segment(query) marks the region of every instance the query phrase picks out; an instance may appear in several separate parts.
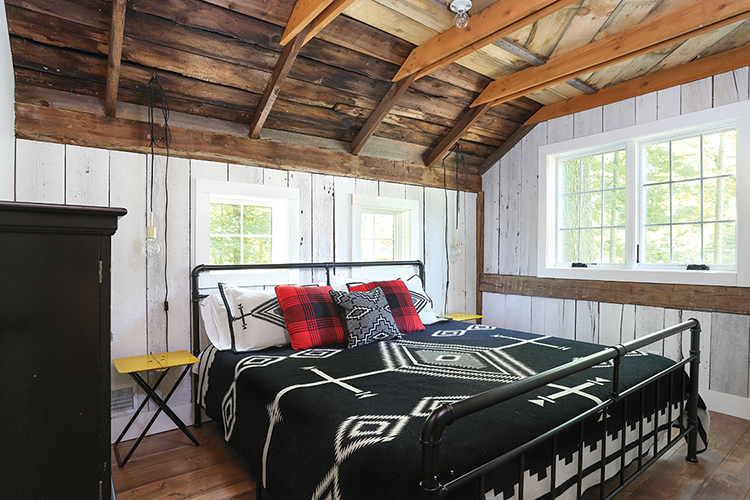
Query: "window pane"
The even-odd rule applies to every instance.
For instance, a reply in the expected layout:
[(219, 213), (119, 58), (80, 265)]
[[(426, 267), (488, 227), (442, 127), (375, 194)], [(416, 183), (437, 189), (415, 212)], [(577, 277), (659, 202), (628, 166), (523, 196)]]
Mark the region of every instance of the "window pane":
[(562, 262), (572, 263), (573, 262), (580, 262), (579, 257), (579, 230), (568, 230), (566, 231), (561, 231), (562, 247)]
[(580, 160), (576, 159), (574, 160), (570, 160), (563, 162), (563, 179), (562, 186), (563, 193), (568, 193), (579, 192), (580, 188)]
[(732, 130), (711, 134), (703, 135), (704, 176), (710, 176), (728, 174), (734, 174), (736, 171), (736, 130)]
[(709, 179), (704, 182), (704, 212), (703, 216), (705, 221), (730, 220), (736, 219), (736, 177), (722, 177), (715, 179)]
[(580, 195), (567, 195), (563, 197), (563, 207), (562, 228), (575, 228), (579, 227), (579, 211)]
[(598, 190), (602, 190), (602, 155), (592, 156), (581, 158), (582, 172), (582, 191)]
[(716, 224), (704, 224), (704, 260), (706, 264), (713, 265), (734, 265), (736, 252), (736, 227), (734, 223), (720, 223)]
[(394, 249), (392, 240), (376, 240), (374, 248), (374, 260), (394, 260)]
[(210, 206), (209, 222), (210, 226), (209, 230), (211, 234), (240, 234), (240, 217), (241, 205), (221, 204), (212, 203)]
[(673, 264), (685, 265), (695, 263), (702, 263), (702, 254), (701, 256), (702, 243), (701, 224), (690, 224), (686, 225), (680, 225), (674, 226), (674, 243)]
[(670, 181), (669, 142), (645, 146), (646, 154), (646, 183)]
[(669, 184), (658, 184), (660, 185), (649, 186), (645, 188), (646, 206), (646, 224), (662, 224), (670, 222), (670, 207)]
[(688, 182), (673, 183), (673, 222), (700, 222), (701, 218), (701, 181), (692, 181)]
[(582, 262), (590, 263), (594, 262), (601, 263), (601, 253), (602, 233), (602, 229), (586, 229), (581, 231), (581, 258)]
[(241, 264), (241, 237), (210, 237), (210, 264)]
[(604, 189), (619, 188), (624, 188), (626, 184), (626, 174), (625, 151), (616, 151), (614, 152), (606, 153), (603, 155), (604, 163)]
[(648, 264), (670, 264), (670, 226), (652, 226), (646, 228), (646, 246), (645, 259)]
[(672, 180), (693, 179), (701, 176), (701, 137), (696, 137), (672, 141)]
[(626, 232), (624, 228), (612, 228), (603, 230), (603, 249), (602, 263), (625, 263), (625, 254)]
[(244, 234), (263, 235), (270, 235), (272, 232), (272, 208), (268, 207), (252, 206), (243, 206), (243, 214)]
[(606, 191), (603, 193), (604, 201), (603, 205), (604, 219), (602, 222), (604, 226), (624, 226), (626, 218), (626, 193), (624, 189), (619, 189), (611, 191)]
[(244, 264), (255, 263), (271, 263), (272, 247), (272, 242), (271, 238), (253, 237), (251, 238), (243, 238), (244, 250)]
[(361, 240), (361, 253), (363, 261), (371, 261), (375, 260), (375, 249), (374, 251), (375, 244), (375, 240)]
[(368, 213), (362, 213), (361, 218), (362, 238), (375, 238), (374, 227), (374, 214)]
[(375, 233), (376, 237), (381, 238), (387, 238), (392, 239), (394, 236), (394, 216), (390, 214), (375, 214)]
[(581, 208), (581, 227), (601, 227), (602, 223), (602, 192), (595, 192), (593, 193), (585, 193), (582, 195)]

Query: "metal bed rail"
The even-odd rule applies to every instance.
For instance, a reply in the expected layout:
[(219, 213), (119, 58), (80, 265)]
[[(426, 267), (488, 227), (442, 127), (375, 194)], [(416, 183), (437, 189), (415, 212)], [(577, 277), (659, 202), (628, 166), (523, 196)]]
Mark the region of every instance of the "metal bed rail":
[[(435, 409), (426, 420), (421, 434), (422, 454), (422, 480), (420, 484), (422, 500), (436, 500), (445, 496), (472, 481), (483, 478), (489, 472), (517, 457), (521, 460), (519, 476), (519, 499), (523, 500), (524, 453), (546, 441), (552, 439), (553, 449), (552, 469), (550, 479), (550, 498), (555, 499), (555, 475), (556, 437), (561, 432), (577, 424), (581, 425), (579, 449), (577, 498), (581, 497), (583, 434), (583, 423), (587, 418), (602, 412), (602, 427), (606, 430), (607, 416), (606, 408), (616, 403), (626, 396), (640, 391), (641, 414), (643, 406), (643, 388), (661, 378), (668, 376), (671, 382), (674, 373), (689, 364), (690, 385), (689, 398), (687, 403), (688, 425), (674, 438), (670, 437), (667, 444), (662, 450), (658, 450), (658, 404), (653, 408), (656, 415), (653, 434), (655, 447), (654, 456), (644, 465), (642, 461), (643, 421), (639, 425), (638, 456), (638, 469), (625, 480), (624, 475), (626, 439), (622, 438), (620, 485), (606, 497), (611, 498), (623, 489), (644, 470), (683, 437), (687, 437), (688, 442), (687, 461), (697, 462), (698, 417), (698, 370), (700, 359), (700, 324), (696, 319), (691, 319), (684, 322), (623, 344), (607, 348), (602, 351), (546, 371), (506, 386), (499, 387), (457, 402), (442, 405)], [(447, 426), (462, 418), (610, 360), (613, 361), (613, 389), (609, 399), (525, 444), (498, 457), (444, 484), (439, 482), (440, 446), (443, 432)], [(619, 392), (620, 362), (624, 355), (689, 329), (691, 333), (690, 346), (690, 356), (631, 388)], [(605, 498), (604, 492), (606, 457), (606, 437), (603, 441), (600, 489), (600, 498)], [(673, 392), (670, 390), (668, 423), (672, 422)], [(684, 410), (684, 403), (680, 397), (680, 407)], [(655, 397), (658, 402), (658, 384)], [(623, 426), (626, 413), (623, 409)]]

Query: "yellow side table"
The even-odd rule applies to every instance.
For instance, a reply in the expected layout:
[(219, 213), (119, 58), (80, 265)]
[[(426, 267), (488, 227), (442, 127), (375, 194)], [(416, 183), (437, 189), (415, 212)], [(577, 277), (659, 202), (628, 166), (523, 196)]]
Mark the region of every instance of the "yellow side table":
[(449, 313), (438, 315), (440, 317), (446, 318), (458, 321), (469, 321), (479, 319), (485, 317), (482, 315), (474, 314), (462, 312), (457, 312), (453, 313)]
[[(168, 401), (182, 380), (189, 370), (191, 365), (200, 360), (185, 350), (114, 359), (113, 362), (119, 373), (128, 373), (138, 385), (146, 392), (147, 396), (141, 404), (113, 445), (118, 466), (122, 468), (130, 458), (162, 410), (182, 431), (197, 447), (199, 443), (181, 420), (167, 405)], [(159, 407), (125, 458), (121, 459), (118, 447), (122, 439), (137, 418), (149, 399), (153, 400)], [(186, 366), (165, 398), (161, 399), (155, 391), (170, 369), (179, 366)], [(152, 388), (138, 372), (151, 370), (162, 371), (161, 375)]]

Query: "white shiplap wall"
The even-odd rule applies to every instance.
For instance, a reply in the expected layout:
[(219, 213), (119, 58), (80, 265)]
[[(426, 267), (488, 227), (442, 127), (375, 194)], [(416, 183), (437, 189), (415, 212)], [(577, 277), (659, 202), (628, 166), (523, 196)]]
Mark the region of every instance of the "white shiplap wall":
[[(450, 287), (445, 294), (446, 271), (445, 228), (447, 212), (449, 246), (455, 234), (456, 192), (416, 186), (215, 162), (170, 158), (167, 173), (165, 157), (156, 157), (154, 179), (154, 201), (155, 223), (163, 249), (166, 235), (168, 251), (148, 261), (141, 251), (147, 223), (147, 196), (150, 179), (146, 155), (18, 139), (15, 146), (17, 150), (14, 185), (16, 201), (125, 207), (129, 213), (119, 221), (119, 227), (113, 239), (112, 272), (112, 358), (190, 348), (189, 277), (193, 264), (191, 260), (191, 178), (198, 178), (298, 188), (300, 195), (299, 261), (343, 261), (360, 259), (350, 254), (351, 211), (349, 203), (352, 192), (420, 201), (420, 219), (423, 223), (417, 234), (421, 255), (417, 257), (425, 262), (427, 292), (434, 298), (436, 313), (444, 312), (447, 299), (447, 310), (475, 312), (476, 305), (476, 193), (459, 193), (459, 236), (464, 249), (463, 258), (450, 264)], [(169, 402), (172, 406), (189, 405), (191, 398), (189, 383), (185, 381)], [(129, 378), (112, 370), (112, 387), (133, 386)], [(168, 336), (163, 305), (167, 287), (169, 302)], [(165, 225), (165, 181), (168, 188), (168, 211)], [(165, 282), (164, 258), (168, 260)], [(161, 383), (168, 387), (172, 384), (168, 379)]]
[(15, 149), (14, 144), (14, 88), (15, 82), (6, 13), (4, 0), (0, 0), (0, 200), (13, 200), (13, 170)]
[[(548, 121), (539, 125), (482, 177), (485, 196), (485, 241), (484, 272), (489, 273), (536, 276), (537, 248), (537, 208), (538, 148), (545, 145), (681, 115), (747, 100), (750, 86), (748, 67), (702, 80)], [(703, 328), (702, 344), (701, 385), (710, 399), (724, 411), (750, 418), (750, 316), (736, 314), (704, 313), (640, 306), (484, 293), (483, 298), (485, 323), (534, 332), (608, 344), (620, 343), (692, 317), (699, 319)], [(680, 354), (680, 340), (671, 340), (653, 349), (676, 359)]]

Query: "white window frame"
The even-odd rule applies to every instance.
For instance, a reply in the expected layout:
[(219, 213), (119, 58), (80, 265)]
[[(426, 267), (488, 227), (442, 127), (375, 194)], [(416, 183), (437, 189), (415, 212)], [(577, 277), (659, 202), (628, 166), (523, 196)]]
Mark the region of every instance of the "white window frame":
[(239, 202), (252, 205), (273, 207), (274, 211), (272, 222), (272, 235), (274, 243), (272, 247), (272, 263), (280, 263), (299, 262), (299, 189), (292, 188), (200, 179), (194, 179), (193, 186), (194, 200), (193, 211), (194, 229), (193, 249), (193, 265), (210, 263), (210, 203), (235, 203)]
[[(538, 258), (537, 273), (539, 277), (637, 282), (737, 286), (750, 286), (750, 262), (741, 257), (750, 250), (750, 198), (740, 195), (750, 191), (750, 100), (737, 103), (681, 116), (539, 147), (538, 245)], [(659, 136), (670, 136), (683, 133), (700, 132), (709, 128), (733, 122), (737, 127), (737, 162), (736, 166), (737, 210), (736, 270), (689, 271), (682, 269), (671, 269), (639, 267), (636, 263), (636, 241), (639, 223), (638, 196), (641, 181), (635, 160), (639, 141), (650, 141)], [(560, 267), (556, 265), (556, 207), (557, 199), (556, 172), (557, 160), (568, 156), (599, 152), (627, 143), (627, 195), (626, 230), (628, 234), (626, 245), (626, 264), (622, 266), (592, 266), (585, 268)]]
[(363, 210), (382, 213), (386, 212), (396, 215), (394, 233), (394, 260), (413, 260), (419, 258), (419, 239), (417, 233), (420, 229), (419, 220), (419, 201), (357, 194), (352, 194), (351, 206), (352, 210), (351, 244), (353, 260), (362, 260), (362, 251), (361, 238), (362, 230), (361, 223)]

